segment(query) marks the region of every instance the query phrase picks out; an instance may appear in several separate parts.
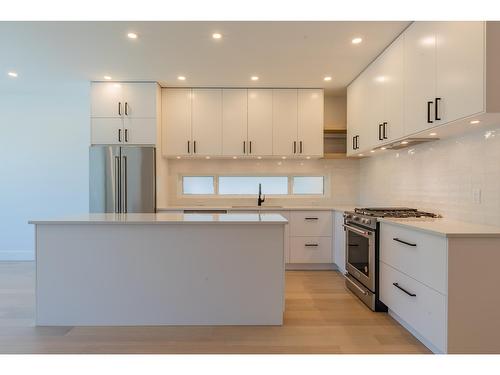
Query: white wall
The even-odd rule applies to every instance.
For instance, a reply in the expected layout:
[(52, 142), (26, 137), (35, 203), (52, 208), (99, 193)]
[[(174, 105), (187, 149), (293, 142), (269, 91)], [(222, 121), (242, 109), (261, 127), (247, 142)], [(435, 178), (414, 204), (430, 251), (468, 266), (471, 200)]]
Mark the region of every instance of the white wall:
[[(488, 223), (497, 225), (500, 220), (500, 126), (487, 130), (479, 130), (463, 136), (429, 143), (398, 151), (384, 151), (385, 154), (361, 160), (360, 197), (362, 205), (377, 206), (408, 206), (439, 213), (446, 217), (480, 223)], [(474, 203), (473, 194), (481, 190), (481, 203)]]
[(59, 83), (54, 82), (46, 87), (24, 85), (24, 88), (4, 89), (0, 91), (0, 260), (23, 260), (34, 259), (34, 228), (26, 222), (32, 218), (88, 212), (88, 156), (89, 134), (89, 83), (85, 81)]
[(229, 159), (217, 160), (187, 160), (169, 160), (167, 181), (168, 189), (168, 196), (163, 199), (170, 205), (221, 205), (244, 204), (256, 204), (256, 197), (245, 198), (214, 197), (205, 199), (181, 195), (179, 181), (181, 175), (211, 174), (215, 175), (228, 174), (251, 174), (255, 175), (278, 174), (307, 174), (327, 176), (327, 180), (331, 184), (327, 188), (329, 195), (323, 198), (297, 197), (288, 198), (266, 197), (266, 205), (315, 205), (354, 204), (358, 203), (359, 167), (359, 160), (352, 159), (324, 160), (236, 160)]

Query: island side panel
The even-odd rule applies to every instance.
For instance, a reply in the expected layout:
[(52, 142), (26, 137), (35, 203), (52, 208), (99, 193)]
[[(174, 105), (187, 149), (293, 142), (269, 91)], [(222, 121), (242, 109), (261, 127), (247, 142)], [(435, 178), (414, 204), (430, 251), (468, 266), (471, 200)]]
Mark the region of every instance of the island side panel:
[(284, 275), (284, 225), (280, 224), (77, 224), (37, 225), (37, 325), (281, 325), (283, 320)]
[(449, 238), (448, 271), (448, 353), (455, 354), (473, 353), (484, 354), (500, 354), (500, 294), (498, 290), (500, 283), (500, 275), (498, 268), (500, 261), (500, 238), (488, 237), (473, 237), (469, 238)]

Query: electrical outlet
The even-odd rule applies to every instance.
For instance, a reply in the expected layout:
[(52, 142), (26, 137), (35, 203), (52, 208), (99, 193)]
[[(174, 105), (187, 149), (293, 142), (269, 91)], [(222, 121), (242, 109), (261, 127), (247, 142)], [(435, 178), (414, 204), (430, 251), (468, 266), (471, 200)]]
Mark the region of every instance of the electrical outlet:
[(481, 204), (481, 188), (476, 186), (472, 188), (472, 199), (474, 204)]

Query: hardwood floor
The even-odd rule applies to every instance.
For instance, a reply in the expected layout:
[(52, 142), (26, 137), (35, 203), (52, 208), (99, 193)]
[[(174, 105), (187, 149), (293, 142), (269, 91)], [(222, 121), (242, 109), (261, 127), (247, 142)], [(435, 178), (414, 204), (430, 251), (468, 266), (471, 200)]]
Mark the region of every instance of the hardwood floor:
[(286, 308), (283, 326), (189, 326), (129, 327), (34, 327), (34, 262), (5, 262), (0, 264), (0, 353), (263, 353), (429, 353), (428, 349), (385, 313), (373, 313), (344, 288), (343, 277), (336, 271), (286, 271)]

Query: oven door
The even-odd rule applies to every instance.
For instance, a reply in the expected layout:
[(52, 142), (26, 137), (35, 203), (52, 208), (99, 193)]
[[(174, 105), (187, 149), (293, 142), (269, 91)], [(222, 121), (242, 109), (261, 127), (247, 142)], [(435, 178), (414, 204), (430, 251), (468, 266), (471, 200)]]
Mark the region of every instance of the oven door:
[(344, 226), (346, 233), (346, 268), (349, 274), (351, 275), (373, 292), (375, 291), (375, 231), (345, 224)]

